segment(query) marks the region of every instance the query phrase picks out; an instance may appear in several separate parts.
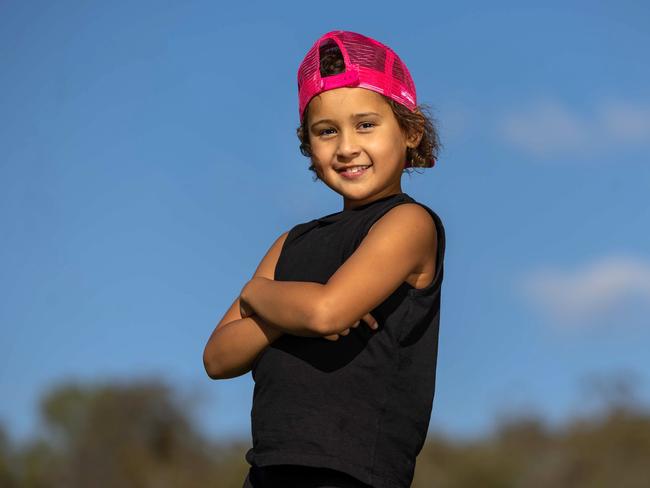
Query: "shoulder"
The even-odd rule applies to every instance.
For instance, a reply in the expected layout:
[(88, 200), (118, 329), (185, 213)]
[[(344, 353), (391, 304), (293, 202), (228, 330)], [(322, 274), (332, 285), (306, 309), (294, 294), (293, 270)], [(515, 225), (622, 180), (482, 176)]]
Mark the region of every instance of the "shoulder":
[(435, 258), (438, 245), (438, 232), (433, 217), (422, 204), (415, 202), (407, 202), (394, 206), (378, 219), (369, 229), (368, 236), (375, 232), (375, 237), (390, 241), (413, 256), (416, 261), (417, 268), (424, 266)]
[(284, 245), (292, 229), (286, 231), (279, 235), (273, 243), (269, 252), (272, 252), (275, 256), (276, 262), (278, 256), (279, 256)]
[(281, 250), (291, 231), (292, 230), (287, 230), (275, 238), (267, 252), (267, 254), (275, 254), (279, 255)]
[(370, 228), (369, 232), (385, 232), (389, 235), (393, 235), (397, 232), (403, 235), (405, 234), (420, 242), (425, 246), (436, 245), (437, 232), (436, 225), (430, 213), (422, 204), (415, 202), (407, 202), (395, 206), (390, 209), (375, 222)]
[(284, 244), (291, 230), (284, 232), (275, 239), (266, 253), (263, 257), (254, 273), (254, 276), (259, 276), (274, 280), (275, 269)]

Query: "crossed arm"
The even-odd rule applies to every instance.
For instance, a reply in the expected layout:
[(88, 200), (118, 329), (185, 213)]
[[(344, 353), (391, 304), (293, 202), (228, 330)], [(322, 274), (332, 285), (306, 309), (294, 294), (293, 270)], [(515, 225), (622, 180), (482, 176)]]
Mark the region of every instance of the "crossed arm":
[(435, 226), (427, 211), (417, 204), (407, 203), (393, 208), (376, 222), (356, 250), (330, 278), (326, 284), (291, 281), (273, 281), (275, 266), (287, 233), (277, 239), (266, 254), (251, 280), (247, 283), (213, 332), (205, 348), (203, 358), (206, 371), (212, 379), (223, 379), (238, 376), (249, 371), (257, 355), (284, 333), (310, 337), (338, 334), (363, 317), (387, 298), (412, 273), (418, 270), (436, 248), (436, 233)]

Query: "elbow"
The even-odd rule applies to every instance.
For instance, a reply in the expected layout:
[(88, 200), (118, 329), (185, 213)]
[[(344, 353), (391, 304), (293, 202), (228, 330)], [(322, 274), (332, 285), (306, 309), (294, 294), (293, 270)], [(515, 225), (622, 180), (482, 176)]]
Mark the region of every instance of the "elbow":
[(214, 380), (220, 379), (224, 379), (224, 375), (220, 368), (219, 369), (218, 361), (216, 361), (214, 355), (210, 354), (207, 347), (206, 348), (203, 355), (203, 362), (204, 368), (208, 377)]
[(310, 327), (312, 331), (321, 336), (330, 335), (340, 332), (340, 327), (338, 327), (332, 313), (333, 309), (323, 300), (322, 302), (315, 306), (311, 313), (310, 322)]
[(230, 369), (217, 369), (211, 368), (206, 367), (206, 372), (211, 380), (222, 380), (234, 378), (238, 377), (247, 373), (252, 369), (249, 367), (245, 367)]
[(208, 354), (206, 349), (203, 356), (203, 362), (206, 373), (211, 380), (221, 380), (234, 378), (245, 374), (251, 370), (251, 366), (249, 365), (225, 366), (212, 355)]
[(207, 363), (204, 359), (204, 368), (209, 378), (213, 380), (221, 379), (222, 378), (219, 371), (211, 364)]

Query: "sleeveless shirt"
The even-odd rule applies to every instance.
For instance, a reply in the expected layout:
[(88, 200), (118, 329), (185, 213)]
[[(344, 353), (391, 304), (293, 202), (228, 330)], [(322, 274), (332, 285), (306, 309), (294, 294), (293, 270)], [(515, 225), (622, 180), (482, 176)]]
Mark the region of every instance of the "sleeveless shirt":
[[(255, 383), (251, 413), (252, 447), (244, 455), (250, 465), (260, 467), (281, 464), (290, 464), (334, 469), (346, 473), (375, 488), (408, 488), (412, 483), (416, 459), (425, 441), (434, 397), (445, 237), (441, 219), (433, 210), (404, 193), (390, 195), (353, 209), (348, 209), (295, 225), (288, 233), (276, 265), (274, 280), (319, 282), (324, 285), (359, 245), (373, 224), (391, 208), (404, 203), (418, 203), (430, 213), (437, 230), (437, 249), (436, 268), (432, 282), (424, 288), (414, 288), (405, 281), (386, 299), (370, 312), (380, 325), (373, 331), (364, 322), (334, 342), (318, 337), (306, 337), (284, 334), (262, 351), (253, 364), (251, 372)], [(376, 269), (377, 279), (381, 279), (381, 269)]]

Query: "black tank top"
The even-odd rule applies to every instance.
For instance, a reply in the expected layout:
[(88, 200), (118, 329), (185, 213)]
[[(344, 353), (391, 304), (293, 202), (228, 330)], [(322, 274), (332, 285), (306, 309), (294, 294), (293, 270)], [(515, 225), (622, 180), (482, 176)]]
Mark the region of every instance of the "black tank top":
[(433, 210), (404, 193), (387, 196), (359, 207), (341, 211), (294, 226), (287, 235), (275, 271), (275, 280), (316, 282), (324, 284), (356, 249), (373, 224), (391, 208), (404, 203), (417, 203), (429, 212), (436, 225), (438, 244), (434, 281), (424, 288), (416, 289), (405, 281), (383, 302), (370, 312), (380, 325), (375, 332), (363, 323), (335, 341), (317, 337), (303, 337), (285, 334), (264, 350), (252, 366), (252, 376), (255, 382), (251, 414), (253, 447), (246, 452), (246, 459), (252, 466), (261, 467), (282, 464), (290, 464), (334, 469), (346, 473), (375, 488), (408, 488), (412, 483), (416, 458), (425, 441), (434, 397), (445, 237), (442, 221)]

